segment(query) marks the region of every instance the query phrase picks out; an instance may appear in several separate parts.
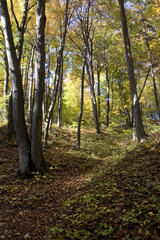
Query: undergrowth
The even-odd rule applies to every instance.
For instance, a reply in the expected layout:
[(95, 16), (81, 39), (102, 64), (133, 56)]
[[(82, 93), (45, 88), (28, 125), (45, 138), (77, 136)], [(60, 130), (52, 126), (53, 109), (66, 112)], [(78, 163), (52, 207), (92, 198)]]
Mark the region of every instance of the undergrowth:
[(58, 216), (56, 224), (49, 228), (44, 238), (47, 239), (67, 240), (74, 239), (92, 240), (107, 239), (122, 239), (126, 240), (133, 239), (149, 240), (153, 239), (156, 240), (160, 239), (160, 205), (159, 201), (160, 197), (160, 161), (159, 157), (160, 147), (159, 135), (155, 134), (153, 138), (148, 139), (145, 143), (136, 145), (133, 142), (131, 145), (131, 131), (128, 138), (130, 130), (116, 129), (114, 132), (113, 129), (95, 138), (92, 132), (87, 135), (87, 145), (84, 141), (86, 134), (82, 141), (82, 147), (83, 151), (89, 152), (92, 157), (104, 159), (104, 155), (112, 157), (108, 163), (101, 165), (102, 169), (97, 166), (98, 171), (94, 172), (91, 180), (87, 185), (83, 186), (83, 191), (80, 192), (79, 195), (65, 201), (64, 206)]

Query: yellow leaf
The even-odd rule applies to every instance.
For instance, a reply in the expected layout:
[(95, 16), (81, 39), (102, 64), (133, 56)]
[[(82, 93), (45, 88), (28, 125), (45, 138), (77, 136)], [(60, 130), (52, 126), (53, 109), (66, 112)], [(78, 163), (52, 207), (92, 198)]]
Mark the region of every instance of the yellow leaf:
[(151, 216), (153, 216), (155, 214), (152, 212), (147, 213)]

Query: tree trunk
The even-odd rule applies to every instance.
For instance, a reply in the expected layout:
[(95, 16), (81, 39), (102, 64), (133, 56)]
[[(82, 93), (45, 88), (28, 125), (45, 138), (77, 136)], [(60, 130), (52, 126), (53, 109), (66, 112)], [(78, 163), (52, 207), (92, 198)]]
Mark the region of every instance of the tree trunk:
[[(3, 95), (6, 96), (8, 95), (9, 88), (8, 84), (9, 86), (9, 70), (7, 57), (5, 52), (4, 62), (5, 66), (5, 75), (4, 80), (3, 91)], [(8, 101), (6, 98), (5, 102), (5, 106), (4, 111), (6, 117), (7, 117), (8, 109)]]
[[(22, 20), (20, 27), (17, 18), (14, 12), (13, 6), (13, 2), (12, 0), (10, 1), (11, 5), (11, 8), (12, 14), (15, 20), (17, 26), (17, 30), (19, 35), (19, 39), (16, 47), (17, 53), (17, 60), (20, 68), (21, 57), (22, 55), (22, 50), (24, 39), (25, 26), (26, 24), (28, 9), (28, 0), (25, 0), (24, 4), (24, 8)], [(9, 108), (8, 119), (8, 137), (14, 137), (15, 135), (15, 131), (13, 125), (14, 127), (13, 118), (13, 113), (9, 112), (12, 111), (14, 111), (13, 110), (12, 106), (9, 105), (8, 110)], [(9, 102), (9, 104), (13, 104), (12, 103), (12, 99), (11, 101), (12, 96), (12, 92), (11, 90), (11, 94)], [(22, 74), (21, 77), (22, 79)]]
[(3, 31), (5, 42), (7, 56), (10, 72), (11, 81), (12, 85), (12, 89), (13, 111), (13, 117), (17, 140), (19, 153), (20, 171), (21, 174), (25, 174), (28, 173), (31, 168), (31, 163), (30, 144), (27, 132), (24, 116), (24, 101), (23, 97), (22, 80), (21, 74), (18, 61), (16, 54), (12, 33), (10, 19), (7, 7), (7, 5), (6, 1), (4, 1), (0, 0), (0, 10), (1, 20)]
[(35, 78), (33, 104), (32, 116), (31, 135), (31, 157), (37, 171), (41, 170), (42, 166), (44, 162), (42, 151), (42, 144), (41, 140), (42, 130), (42, 106), (44, 90), (45, 72), (45, 24), (46, 20), (45, 13), (45, 0), (38, 0), (37, 2), (37, 6), (36, 27), (36, 47), (35, 54), (36, 58), (35, 67)]
[(15, 131), (13, 117), (13, 106), (12, 95), (12, 91), (11, 89), (9, 97), (8, 112), (8, 122), (7, 133), (7, 137), (8, 139), (12, 139), (15, 135)]
[(8, 62), (6, 54), (5, 55), (4, 59), (5, 67), (5, 76), (4, 80), (3, 93), (4, 97), (6, 95), (8, 95), (9, 85), (8, 87), (9, 81), (9, 71)]
[(155, 97), (155, 101), (157, 110), (157, 114), (159, 123), (160, 125), (160, 114), (159, 103), (157, 91), (157, 87), (156, 84), (154, 71), (152, 58), (150, 50), (149, 41), (146, 29), (146, 26), (145, 29), (145, 38), (147, 47), (149, 60), (151, 68), (151, 73), (153, 84), (154, 93)]
[(47, 145), (48, 133), (51, 120), (52, 114), (53, 114), (53, 110), (55, 106), (57, 94), (58, 92), (59, 80), (59, 76), (57, 80), (57, 75), (61, 76), (60, 75), (60, 74), (57, 73), (58, 68), (60, 71), (60, 68), (58, 66), (58, 62), (57, 65), (55, 73), (54, 87), (52, 96), (51, 103), (49, 108), (48, 113), (46, 117), (46, 120), (44, 132), (44, 146), (46, 146)]
[(60, 79), (58, 91), (58, 104), (57, 119), (57, 125), (60, 129), (62, 125), (62, 110), (63, 96), (62, 97), (63, 93), (63, 56), (62, 56), (61, 71), (60, 75)]
[(86, 60), (86, 67), (88, 76), (90, 91), (92, 104), (93, 114), (94, 119), (95, 123), (96, 131), (97, 133), (101, 133), (99, 123), (98, 117), (97, 106), (96, 98), (95, 94), (94, 87), (90, 71), (88, 62)]
[(108, 70), (106, 64), (105, 65), (105, 72), (106, 78), (107, 88), (107, 92), (106, 107), (106, 126), (108, 129), (109, 125), (109, 120), (110, 106), (110, 84), (108, 74)]
[[(48, 133), (50, 123), (52, 114), (53, 114), (53, 110), (56, 102), (56, 100), (59, 84), (61, 72), (61, 68), (62, 64), (63, 55), (65, 44), (66, 36), (67, 32), (68, 20), (68, 16), (69, 0), (66, 0), (65, 16), (64, 23), (64, 27), (61, 42), (60, 47), (58, 52), (57, 63), (55, 73), (55, 77), (53, 93), (51, 102), (48, 113), (46, 119), (46, 121), (44, 133), (44, 146), (46, 146), (47, 145)], [(57, 78), (58, 75), (58, 80)]]
[(128, 108), (126, 108), (126, 123), (129, 128), (132, 128), (133, 126), (133, 121), (132, 123), (131, 118)]
[(25, 72), (24, 77), (25, 75), (24, 80), (24, 88), (23, 86), (24, 92), (24, 100), (26, 103), (26, 100), (28, 92), (28, 80), (29, 74), (28, 76), (29, 70), (29, 63), (27, 63), (25, 68)]
[(121, 74), (118, 81), (119, 89), (119, 111), (121, 118), (122, 116), (122, 95), (123, 85), (123, 81), (122, 74)]
[[(113, 107), (114, 101), (113, 96), (114, 98), (113, 85), (113, 79), (112, 77), (111, 86), (111, 108), (110, 109), (111, 115), (112, 117)], [(110, 116), (110, 120), (112, 123), (112, 119)]]
[(50, 47), (48, 43), (48, 58), (47, 73), (47, 79), (46, 84), (45, 99), (46, 99), (44, 111), (45, 115), (46, 116), (48, 112), (49, 106), (50, 92), (50, 79), (51, 73), (50, 68), (51, 64), (50, 57)]
[(100, 84), (100, 74), (101, 70), (99, 64), (97, 67), (97, 98), (98, 112), (98, 118), (100, 118), (101, 114), (101, 101), (100, 96), (101, 98)]
[(32, 105), (32, 96), (33, 86), (34, 78), (33, 80), (34, 68), (34, 48), (32, 48), (31, 56), (30, 60), (30, 64), (29, 69), (30, 70), (29, 77), (29, 85), (28, 100), (28, 116), (27, 118), (29, 123), (31, 123), (31, 119)]
[(81, 102), (79, 115), (78, 120), (77, 136), (77, 148), (80, 149), (81, 132), (81, 124), (83, 112), (84, 94), (84, 83), (85, 73), (86, 57), (86, 52), (85, 55), (83, 64), (82, 71), (81, 86)]
[(129, 36), (128, 31), (127, 21), (124, 6), (124, 0), (117, 0), (119, 1), (119, 5), (121, 17), (123, 33), (124, 42), (126, 55), (128, 71), (129, 80), (131, 97), (132, 101), (133, 109), (133, 114), (135, 122), (136, 133), (138, 141), (139, 142), (143, 142), (145, 139), (146, 135), (144, 129), (140, 108), (139, 102), (137, 94), (136, 82), (135, 79), (133, 62), (131, 50), (130, 40)]

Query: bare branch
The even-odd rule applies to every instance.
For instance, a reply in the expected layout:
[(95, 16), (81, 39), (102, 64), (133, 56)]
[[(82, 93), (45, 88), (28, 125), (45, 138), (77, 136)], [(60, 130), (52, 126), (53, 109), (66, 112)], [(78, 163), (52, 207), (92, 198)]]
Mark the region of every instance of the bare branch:
[(17, 26), (18, 32), (20, 29), (20, 27), (16, 16), (14, 10), (13, 6), (13, 2), (14, 1), (10, 0), (11, 6), (11, 8), (12, 14), (15, 20)]

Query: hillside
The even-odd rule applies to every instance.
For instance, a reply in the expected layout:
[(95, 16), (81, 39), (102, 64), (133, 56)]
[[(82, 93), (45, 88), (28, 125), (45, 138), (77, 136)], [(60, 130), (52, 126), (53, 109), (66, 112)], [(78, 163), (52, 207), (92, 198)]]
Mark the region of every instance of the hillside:
[(34, 177), (30, 179), (22, 179), (17, 176), (18, 160), (17, 146), (15, 141), (3, 141), (6, 131), (5, 127), (0, 129), (0, 235), (0, 239), (89, 239), (152, 239), (156, 240), (160, 239), (160, 205), (159, 201), (160, 197), (160, 135), (155, 133), (143, 144), (137, 144), (130, 139), (132, 135), (130, 131), (119, 128), (104, 130), (102, 134), (96, 135), (92, 129), (83, 130), (82, 141), (82, 147), (80, 151), (75, 148), (76, 136), (76, 130), (63, 128), (62, 130), (52, 129), (52, 135), (50, 138), (48, 148), (43, 149), (45, 158), (50, 163), (50, 167), (48, 172), (42, 176), (38, 173), (34, 173)]

